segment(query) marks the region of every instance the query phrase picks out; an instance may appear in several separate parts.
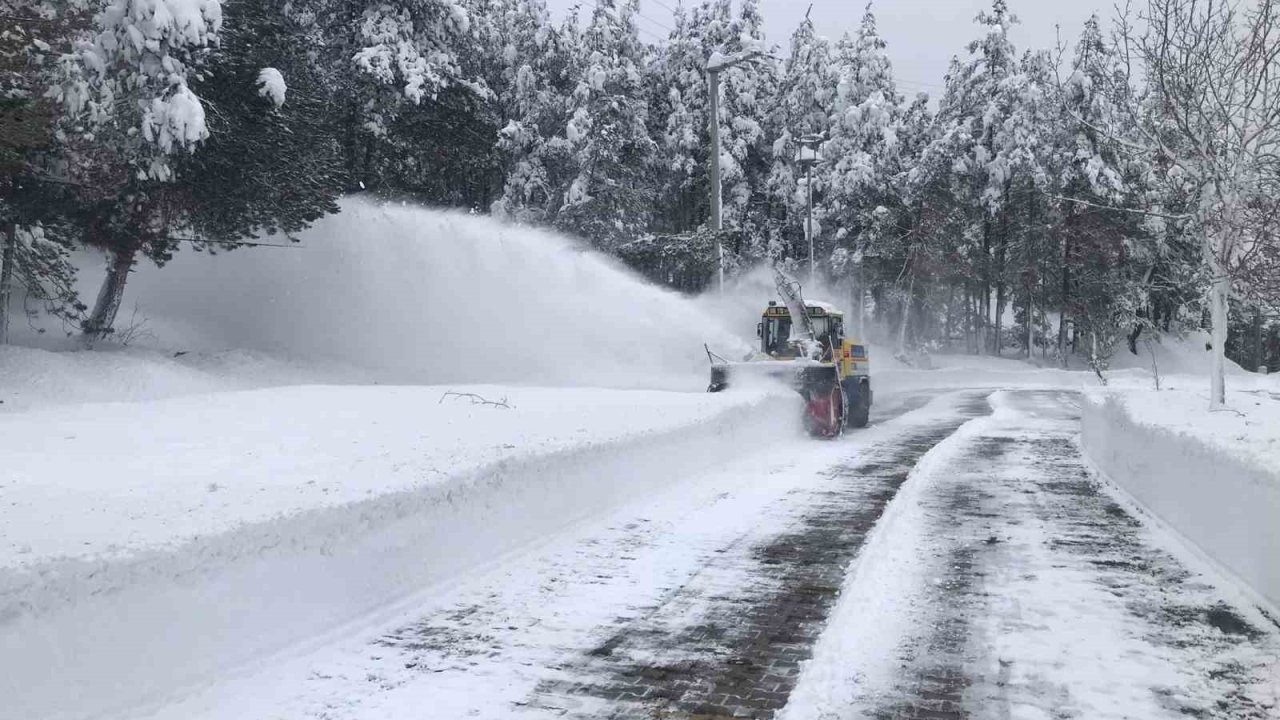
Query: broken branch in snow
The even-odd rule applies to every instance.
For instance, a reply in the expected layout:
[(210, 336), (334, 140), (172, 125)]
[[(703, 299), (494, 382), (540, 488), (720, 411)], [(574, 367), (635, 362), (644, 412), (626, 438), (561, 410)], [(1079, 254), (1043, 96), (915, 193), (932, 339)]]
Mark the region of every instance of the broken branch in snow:
[(451, 391), (446, 391), (441, 397), (438, 404), (442, 404), (446, 398), (451, 397), (467, 398), (471, 400), (471, 404), (476, 405), (484, 405), (504, 408), (505, 409), (514, 409), (505, 396), (497, 401), (491, 401), (477, 394)]

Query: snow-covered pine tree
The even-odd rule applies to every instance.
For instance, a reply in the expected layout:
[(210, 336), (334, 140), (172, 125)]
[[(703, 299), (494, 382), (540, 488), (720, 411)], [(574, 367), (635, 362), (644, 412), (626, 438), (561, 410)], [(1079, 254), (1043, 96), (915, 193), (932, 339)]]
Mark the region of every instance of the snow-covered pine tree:
[(470, 17), (463, 5), (452, 0), (380, 0), (376, 2), (354, 2), (349, 4), (360, 8), (355, 29), (355, 51), (351, 58), (357, 74), (367, 80), (371, 93), (363, 122), (366, 130), (375, 137), (384, 137), (397, 114), (407, 105), (418, 105), (437, 96), (443, 90), (463, 80), (457, 49), (472, 27)]
[(571, 72), (576, 43), (580, 40), (575, 9), (560, 27), (552, 26), (544, 3), (539, 0), (495, 0), (496, 12), (485, 17), (486, 33), (482, 45), (498, 55), (486, 78), (495, 95), (502, 126), (496, 143), (506, 157), (503, 192), (490, 209), (495, 215), (520, 222), (545, 223), (553, 219), (572, 177), (571, 151), (565, 135), (570, 107), (570, 96), (577, 83)]
[(638, 0), (625, 0), (620, 4), (610, 0), (598, 0), (589, 25), (584, 33), (574, 65), (578, 79), (566, 132), (576, 172), (555, 221), (557, 227), (589, 240), (593, 245), (607, 250), (640, 236), (649, 226), (653, 197), (651, 179), (657, 156), (657, 146), (648, 134), (643, 74), (647, 50), (639, 38), (635, 22)]
[[(825, 199), (823, 214), (830, 226), (828, 255), (831, 271), (854, 285), (859, 299), (867, 282), (882, 287), (874, 273), (867, 273), (861, 261), (873, 244), (878, 258), (905, 257), (904, 247), (888, 247), (905, 234), (897, 228), (908, 228), (914, 216), (896, 181), (903, 165), (899, 152), (899, 136), (902, 131), (902, 108), (883, 39), (878, 34), (874, 15), (868, 5), (856, 36), (847, 34), (837, 43), (833, 70), (837, 84), (829, 139), (823, 149), (824, 163), (830, 178), (830, 191)], [(896, 284), (911, 283), (902, 271), (887, 280)], [(914, 234), (907, 234), (907, 241), (914, 239)]]
[(464, 0), (295, 0), (290, 7), (291, 14), (313, 18), (316, 41), (312, 58), (329, 91), (335, 114), (329, 121), (339, 126), (350, 189), (406, 194), (441, 203), (456, 204), (486, 192), (495, 172), (493, 117), (488, 117), (488, 90), (477, 79), (480, 72), (476, 33)]
[[(792, 263), (807, 262), (809, 248), (803, 246), (807, 196), (804, 175), (797, 162), (801, 149), (800, 138), (806, 135), (826, 135), (829, 131), (836, 98), (837, 80), (832, 71), (830, 43), (816, 32), (813, 22), (806, 16), (792, 36), (790, 54), (785, 63), (771, 121), (775, 139), (772, 146), (772, 164), (768, 183), (769, 193), (775, 208), (771, 227), (767, 228), (772, 258), (785, 258)], [(819, 164), (812, 171), (814, 199), (814, 236), (823, 236), (823, 199), (828, 183), (828, 166)]]
[(986, 352), (999, 352), (999, 333), (994, 331), (1000, 317), (992, 315), (1003, 295), (1005, 254), (1009, 243), (1009, 216), (1004, 212), (1008, 191), (1005, 160), (997, 160), (997, 133), (1006, 121), (1009, 110), (1003, 85), (1018, 72), (1016, 52), (1005, 31), (1016, 19), (1008, 12), (1005, 0), (993, 0), (992, 12), (982, 12), (976, 20), (983, 35), (968, 44), (968, 58), (953, 61), (939, 109), (940, 134), (929, 152), (949, 159), (953, 192), (957, 204), (968, 216), (962, 233), (967, 245), (958, 258), (966, 261), (971, 278), (966, 294), (972, 301), (972, 326), (977, 347)]
[(189, 75), (217, 45), (222, 24), (222, 0), (100, 0), (92, 28), (78, 41), (74, 53), (65, 56), (62, 65), (65, 74), (62, 84), (51, 91), (67, 119), (67, 131), (92, 135), (108, 123), (123, 129), (121, 150), (139, 178), (161, 180), (170, 178), (169, 158), (175, 151), (192, 150), (208, 135), (204, 105), (188, 86)]
[[(192, 89), (219, 111), (208, 120), (209, 136), (198, 153), (175, 160), (175, 190), (189, 199), (183, 217), (173, 217), (173, 233), (190, 237), (197, 247), (231, 247), (260, 233), (297, 232), (316, 219), (337, 210), (336, 200), (346, 184), (337, 126), (329, 121), (333, 109), (323, 76), (311, 61), (312, 46), (307, 35), (310, 18), (293, 14), (291, 0), (259, 0), (253, 3), (230, 5), (224, 21), (221, 44), (210, 56), (200, 77), (192, 80)], [(151, 252), (153, 259), (164, 260), (158, 252)]]
[(657, 139), (661, 171), (653, 229), (658, 232), (681, 233), (693, 230), (707, 222), (708, 204), (707, 150), (708, 146), (707, 113), (708, 102), (705, 74), (704, 25), (701, 11), (690, 17), (682, 4), (677, 6), (673, 18), (674, 26), (665, 44), (655, 47), (652, 61), (646, 74), (649, 108), (650, 132)]
[(71, 44), (88, 26), (88, 15), (37, 0), (0, 0), (0, 16), (6, 19), (0, 30), (0, 344), (7, 342), (11, 306), (16, 305), (17, 292), (42, 304), (46, 310), (74, 323), (83, 309), (74, 290), (75, 269), (68, 259), (69, 239), (66, 217), (76, 202), (75, 188), (60, 181), (59, 167), (68, 162), (57, 136), (57, 117), (47, 92), (60, 78), (53, 72), (57, 57), (71, 51)]
[(1042, 292), (1044, 303), (1052, 302), (1060, 314), (1056, 347), (1064, 367), (1068, 361), (1068, 323), (1072, 321), (1085, 336), (1085, 349), (1094, 368), (1101, 370), (1119, 334), (1139, 324), (1138, 312), (1146, 293), (1142, 279), (1153, 275), (1132, 265), (1140, 258), (1150, 272), (1158, 260), (1150, 253), (1141, 228), (1141, 216), (1119, 210), (1107, 210), (1142, 203), (1144, 172), (1119, 154), (1116, 146), (1100, 134), (1099, 128), (1121, 128), (1127, 121), (1118, 99), (1111, 94), (1123, 70), (1103, 34), (1096, 14), (1087, 21), (1075, 49), (1068, 78), (1059, 88), (1061, 108), (1054, 124), (1059, 133), (1053, 156), (1050, 160), (1056, 221), (1050, 234), (1054, 246), (1043, 254), (1056, 260), (1045, 265), (1045, 275), (1051, 279)]
[(884, 41), (877, 33), (874, 16), (868, 6), (856, 37), (846, 34), (837, 44), (834, 62), (837, 90), (829, 138), (824, 148), (824, 163), (829, 169), (831, 186), (826, 212), (836, 227), (832, 230), (847, 237), (856, 237), (876, 207), (890, 201), (892, 177), (898, 168), (897, 152), (901, 105)]
[(82, 198), (80, 221), (82, 240), (109, 252), (107, 274), (84, 328), (90, 336), (110, 332), (138, 251), (166, 252), (173, 217), (181, 213), (182, 198), (167, 183), (173, 175), (172, 155), (192, 151), (209, 136), (204, 105), (187, 83), (218, 43), (223, 20), (221, 0), (101, 0), (91, 24), (60, 63), (61, 82), (49, 92), (61, 114), (61, 137), (68, 143), (86, 148), (66, 170), (69, 181), (92, 189), (92, 197)]
[[(779, 64), (770, 56), (734, 66), (721, 74), (720, 122), (722, 186), (722, 216), (724, 229), (740, 231), (745, 243), (739, 253), (751, 261), (768, 257), (769, 215), (769, 179), (773, 169), (774, 158), (769, 129), (773, 112), (772, 99), (777, 97), (779, 86)], [(726, 36), (715, 46), (704, 46), (706, 53), (718, 51), (729, 55), (756, 51), (774, 54), (767, 42), (759, 0), (741, 0), (738, 14), (728, 22)]]
[[(1047, 296), (1054, 286), (1048, 279), (1062, 271), (1060, 246), (1064, 232), (1059, 201), (1062, 179), (1062, 159), (1074, 151), (1067, 148), (1075, 142), (1064, 130), (1061, 114), (1062, 101), (1049, 54), (1044, 52), (1025, 52), (1014, 75), (1004, 81), (997, 99), (1001, 122), (994, 135), (995, 154), (988, 167), (993, 175), (1003, 178), (1004, 190), (996, 215), (1007, 238), (999, 259), (1002, 276), (996, 298), (996, 330), (1002, 334), (1001, 343), (1020, 345), (1029, 358), (1037, 343), (1045, 348)], [(1004, 328), (1002, 320), (1006, 306), (1011, 305), (1020, 328)], [(1101, 322), (1103, 316), (1111, 317), (1109, 307), (1106, 312), (1091, 314)], [(1106, 323), (1106, 334), (1113, 334), (1114, 326)], [(1061, 310), (1061, 303), (1054, 303), (1054, 310)]]

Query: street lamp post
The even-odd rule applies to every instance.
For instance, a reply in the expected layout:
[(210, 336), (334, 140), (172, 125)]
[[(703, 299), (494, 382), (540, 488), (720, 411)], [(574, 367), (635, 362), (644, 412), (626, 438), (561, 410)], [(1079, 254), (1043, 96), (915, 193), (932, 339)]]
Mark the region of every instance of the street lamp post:
[(718, 273), (718, 291), (723, 294), (724, 284), (724, 250), (721, 237), (722, 225), (720, 161), (720, 144), (718, 118), (719, 110), (719, 85), (721, 72), (742, 63), (753, 60), (765, 55), (762, 51), (754, 50), (728, 57), (718, 52), (713, 53), (707, 63), (707, 71), (709, 98), (709, 131), (711, 143), (710, 156), (710, 181), (711, 227), (715, 236)]
[(805, 231), (809, 252), (809, 277), (810, 285), (814, 284), (815, 276), (814, 247), (814, 240), (812, 212), (813, 202), (812, 179), (812, 168), (820, 159), (820, 146), (823, 140), (823, 136), (819, 134), (807, 134), (800, 137), (801, 147), (798, 162), (805, 170), (806, 178), (807, 213)]

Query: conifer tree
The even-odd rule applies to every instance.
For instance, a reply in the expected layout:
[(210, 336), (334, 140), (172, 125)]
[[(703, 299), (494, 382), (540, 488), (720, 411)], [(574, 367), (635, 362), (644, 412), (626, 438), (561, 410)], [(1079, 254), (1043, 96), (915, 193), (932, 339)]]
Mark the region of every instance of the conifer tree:
[(649, 227), (654, 193), (649, 184), (656, 158), (656, 143), (649, 137), (642, 71), (646, 63), (646, 49), (639, 39), (635, 23), (637, 0), (625, 0), (621, 5), (609, 0), (599, 0), (580, 44), (574, 66), (579, 82), (573, 93), (572, 110), (566, 131), (575, 173), (556, 218), (557, 227), (584, 238), (600, 248), (609, 249), (639, 236)]

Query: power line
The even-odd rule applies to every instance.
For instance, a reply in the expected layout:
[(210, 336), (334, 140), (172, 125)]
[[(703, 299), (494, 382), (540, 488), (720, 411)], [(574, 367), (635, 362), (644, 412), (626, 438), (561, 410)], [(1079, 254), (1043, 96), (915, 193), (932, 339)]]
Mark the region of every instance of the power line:
[(928, 88), (941, 89), (945, 89), (945, 85), (929, 82), (921, 81), (898, 77), (894, 77), (895, 82), (900, 84), (920, 86)]
[(645, 34), (660, 42), (665, 42), (669, 39), (662, 36), (646, 28), (637, 25), (636, 28), (637, 31)]
[[(636, 23), (635, 27), (638, 32), (644, 33), (659, 41), (664, 42), (669, 39)], [(668, 30), (674, 32), (673, 28), (637, 12), (636, 16), (646, 20), (658, 26)], [(599, 4), (599, 0), (592, 0), (598, 9), (602, 9)]]
[(674, 28), (667, 25), (645, 15), (641, 14), (637, 12), (636, 15), (641, 18), (651, 23), (669, 31), (674, 32)]
[(674, 15), (677, 12), (672, 8), (660, 0), (651, 0), (657, 5), (665, 9), (670, 12)]

